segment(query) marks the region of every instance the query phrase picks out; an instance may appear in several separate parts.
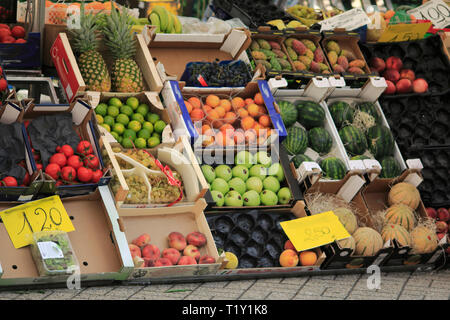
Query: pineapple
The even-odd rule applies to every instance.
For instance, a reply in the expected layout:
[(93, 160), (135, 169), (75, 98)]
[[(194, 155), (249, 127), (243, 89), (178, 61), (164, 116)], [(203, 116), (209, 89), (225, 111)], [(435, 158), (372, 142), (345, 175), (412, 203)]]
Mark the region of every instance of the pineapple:
[(97, 33), (98, 27), (96, 24), (96, 17), (92, 14), (85, 14), (84, 11), (84, 3), (83, 3), (80, 10), (80, 29), (70, 30), (72, 38), (72, 43), (73, 47), (78, 54), (78, 63), (81, 74), (86, 84), (86, 89), (92, 91), (107, 92), (111, 90), (111, 79), (105, 61), (98, 51), (98, 38)]
[(136, 62), (134, 61), (135, 49), (134, 35), (130, 31), (132, 26), (129, 24), (130, 18), (129, 14), (124, 9), (124, 12), (119, 13), (116, 8), (112, 8), (111, 15), (107, 16), (107, 22), (103, 30), (105, 37), (105, 44), (112, 56), (114, 61), (111, 70), (111, 74), (113, 90), (119, 92), (138, 92), (143, 91), (143, 76)]

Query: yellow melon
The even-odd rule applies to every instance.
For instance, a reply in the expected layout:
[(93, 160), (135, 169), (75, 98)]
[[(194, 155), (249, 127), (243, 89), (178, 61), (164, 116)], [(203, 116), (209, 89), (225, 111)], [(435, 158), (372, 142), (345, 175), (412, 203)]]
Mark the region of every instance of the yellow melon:
[(421, 200), (419, 192), (415, 186), (409, 183), (402, 182), (393, 186), (389, 192), (388, 197), (388, 201), (389, 205), (392, 205), (401, 203), (406, 205), (415, 210), (417, 209), (419, 205)]
[(385, 214), (384, 219), (386, 223), (390, 223), (400, 225), (408, 231), (412, 231), (416, 223), (416, 218), (412, 209), (408, 206), (400, 203), (401, 204), (395, 204), (388, 208)]
[(352, 211), (346, 208), (342, 207), (333, 210), (334, 214), (338, 217), (340, 221), (348, 232), (351, 234), (353, 234), (357, 228), (358, 227), (356, 218)]
[(411, 241), (409, 232), (403, 227), (401, 225), (389, 223), (388, 224), (384, 226), (381, 232), (381, 235), (384, 243), (390, 240), (396, 239), (400, 246), (410, 246)]
[(367, 227), (360, 227), (354, 232), (353, 237), (355, 241), (355, 249), (354, 254), (361, 256), (372, 256), (376, 254), (383, 246), (383, 241), (381, 235), (375, 230), (371, 228)]
[(438, 239), (435, 232), (429, 228), (425, 226), (418, 226), (410, 233), (411, 239), (412, 253), (419, 254), (424, 254), (433, 252), (437, 248), (438, 244)]

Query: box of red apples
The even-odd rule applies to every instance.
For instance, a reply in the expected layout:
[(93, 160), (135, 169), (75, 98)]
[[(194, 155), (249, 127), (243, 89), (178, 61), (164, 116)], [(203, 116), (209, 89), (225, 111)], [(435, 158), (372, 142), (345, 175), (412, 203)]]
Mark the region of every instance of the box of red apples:
[(446, 252), (447, 256), (450, 256), (450, 230), (449, 226), (450, 222), (450, 208), (443, 208), (445, 207), (437, 208), (427, 207), (426, 210), (428, 217), (432, 219), (435, 222), (437, 238), (441, 241), (445, 237), (447, 240), (448, 247), (447, 245)]
[(30, 32), (27, 34), (24, 26), (20, 25), (14, 25), (0, 24), (0, 62), (6, 69), (15, 69), (40, 68), (40, 33), (36, 32)]

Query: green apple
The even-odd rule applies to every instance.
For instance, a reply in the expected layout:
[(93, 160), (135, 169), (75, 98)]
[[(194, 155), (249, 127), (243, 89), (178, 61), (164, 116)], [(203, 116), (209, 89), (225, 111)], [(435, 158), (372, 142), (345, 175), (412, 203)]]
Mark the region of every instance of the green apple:
[(222, 194), (226, 194), (229, 190), (229, 188), (228, 184), (224, 179), (220, 178), (215, 178), (211, 185), (211, 190), (215, 190), (221, 192)]
[(278, 198), (276, 194), (273, 191), (269, 190), (264, 190), (261, 194), (261, 201), (263, 205), (270, 206), (276, 205), (278, 202)]
[(243, 194), (243, 198), (244, 206), (259, 206), (261, 201), (260, 202), (260, 197), (258, 193), (256, 191), (252, 190), (248, 191)]
[(257, 177), (261, 179), (262, 181), (267, 175), (267, 168), (259, 164), (253, 165), (250, 169), (249, 173), (250, 177)]
[(282, 204), (287, 204), (291, 200), (291, 196), (292, 196), (289, 188), (288, 187), (284, 187), (279, 190), (277, 196), (278, 194), (279, 203)]
[(276, 193), (280, 190), (280, 184), (278, 180), (273, 176), (267, 176), (263, 181), (263, 188), (266, 190), (270, 190)]
[(243, 201), (242, 197), (238, 192), (233, 190), (233, 191), (228, 192), (225, 197), (225, 205), (228, 206), (243, 206)]
[(262, 180), (258, 177), (250, 177), (246, 182), (247, 190), (253, 190), (257, 192), (257, 193), (261, 193), (261, 192), (263, 189), (263, 185)]
[(242, 165), (248, 168), (250, 168), (253, 164), (257, 163), (256, 162), (253, 155), (250, 152), (242, 150), (243, 151), (238, 152), (235, 157), (235, 165)]
[(273, 176), (274, 176), (277, 178), (279, 182), (282, 182), (284, 179), (284, 172), (282, 167), (280, 163), (273, 163), (268, 170), (268, 175)]
[(246, 167), (242, 165), (238, 165), (234, 167), (233, 166), (232, 173), (233, 177), (241, 178), (244, 182), (248, 179), (249, 175), (249, 169)]
[(256, 156), (257, 162), (267, 168), (271, 166), (272, 162), (272, 160), (270, 156), (269, 156), (267, 152), (263, 151), (260, 151), (256, 153)]
[(246, 192), (246, 184), (242, 179), (235, 177), (236, 178), (232, 178), (228, 183), (230, 190), (234, 190), (238, 192), (242, 195)]
[(216, 205), (220, 207), (224, 205), (225, 199), (223, 195), (220, 191), (214, 190), (211, 191), (211, 192), (213, 200), (215, 201)]
[(202, 172), (203, 174), (208, 183), (212, 183), (216, 177), (215, 171), (214, 168), (209, 165), (203, 165), (201, 166)]
[(215, 169), (215, 173), (218, 178), (221, 178), (225, 180), (225, 181), (229, 181), (232, 177), (232, 173), (231, 168), (227, 165), (222, 164), (222, 165), (217, 166)]

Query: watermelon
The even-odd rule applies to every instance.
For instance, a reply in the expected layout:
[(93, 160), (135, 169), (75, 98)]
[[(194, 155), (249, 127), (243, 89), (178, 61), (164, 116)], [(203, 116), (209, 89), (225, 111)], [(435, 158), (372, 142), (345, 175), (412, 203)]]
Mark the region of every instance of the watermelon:
[(314, 127), (319, 127), (323, 126), (325, 119), (325, 112), (322, 107), (318, 104), (314, 102), (310, 101), (304, 101), (297, 104), (298, 116), (298, 121), (308, 130)]
[(376, 124), (380, 124), (381, 122), (381, 118), (376, 107), (374, 103), (368, 102), (363, 102), (356, 105), (356, 109), (357, 109), (368, 114), (374, 118)]
[(292, 159), (293, 165), (294, 163), (295, 168), (299, 168), (302, 162), (307, 161), (305, 162), (310, 162), (314, 161), (307, 156), (303, 154), (299, 154), (295, 156)]
[(400, 225), (410, 232), (414, 228), (416, 221), (413, 210), (409, 207), (403, 204), (395, 204), (388, 208), (385, 213), (384, 218), (385, 223), (390, 223)]
[(305, 152), (308, 145), (308, 138), (306, 130), (300, 127), (294, 126), (287, 129), (287, 134), (286, 138), (282, 142), (285, 147), (289, 153), (294, 155), (301, 154)]
[(290, 127), (291, 126), (297, 121), (298, 113), (297, 109), (295, 105), (287, 101), (279, 101), (281, 102), (277, 102), (279, 106), (282, 120), (286, 128)]
[(355, 254), (361, 256), (374, 256), (383, 246), (383, 240), (381, 236), (378, 232), (371, 228), (367, 227), (360, 227), (352, 235), (355, 241)]
[(367, 136), (367, 142), (369, 150), (376, 159), (380, 159), (386, 156), (392, 155), (394, 148), (394, 139), (388, 127), (381, 125), (376, 125), (368, 129), (366, 136)]
[(310, 129), (308, 133), (308, 137), (309, 147), (310, 147), (314, 150), (321, 155), (323, 155), (329, 153), (331, 149), (333, 141), (331, 136), (328, 131), (321, 127), (317, 127)]
[(352, 123), (354, 118), (354, 110), (348, 103), (341, 101), (336, 101), (329, 106), (329, 110), (330, 112), (334, 122), (337, 128), (340, 129), (342, 126), (347, 125)]
[(349, 126), (345, 126), (339, 130), (339, 135), (346, 150), (352, 155), (360, 155), (364, 153), (367, 149), (367, 141), (365, 137), (363, 132), (359, 129), (351, 125), (347, 125)]
[(351, 160), (367, 160), (371, 159), (371, 158), (365, 155), (357, 155), (359, 156), (354, 156), (349, 159)]
[(329, 157), (321, 161), (319, 165), (324, 173), (324, 177), (327, 178), (335, 180), (340, 180), (344, 178), (347, 170), (343, 161), (335, 157)]
[(385, 244), (388, 240), (392, 240), (394, 239), (397, 241), (400, 246), (409, 246), (411, 241), (409, 232), (403, 227), (399, 225), (390, 223), (384, 226), (381, 232), (381, 236)]
[(381, 159), (380, 162), (382, 169), (380, 176), (382, 178), (394, 178), (400, 175), (401, 173), (401, 169), (399, 164), (395, 158), (391, 156), (388, 156)]

